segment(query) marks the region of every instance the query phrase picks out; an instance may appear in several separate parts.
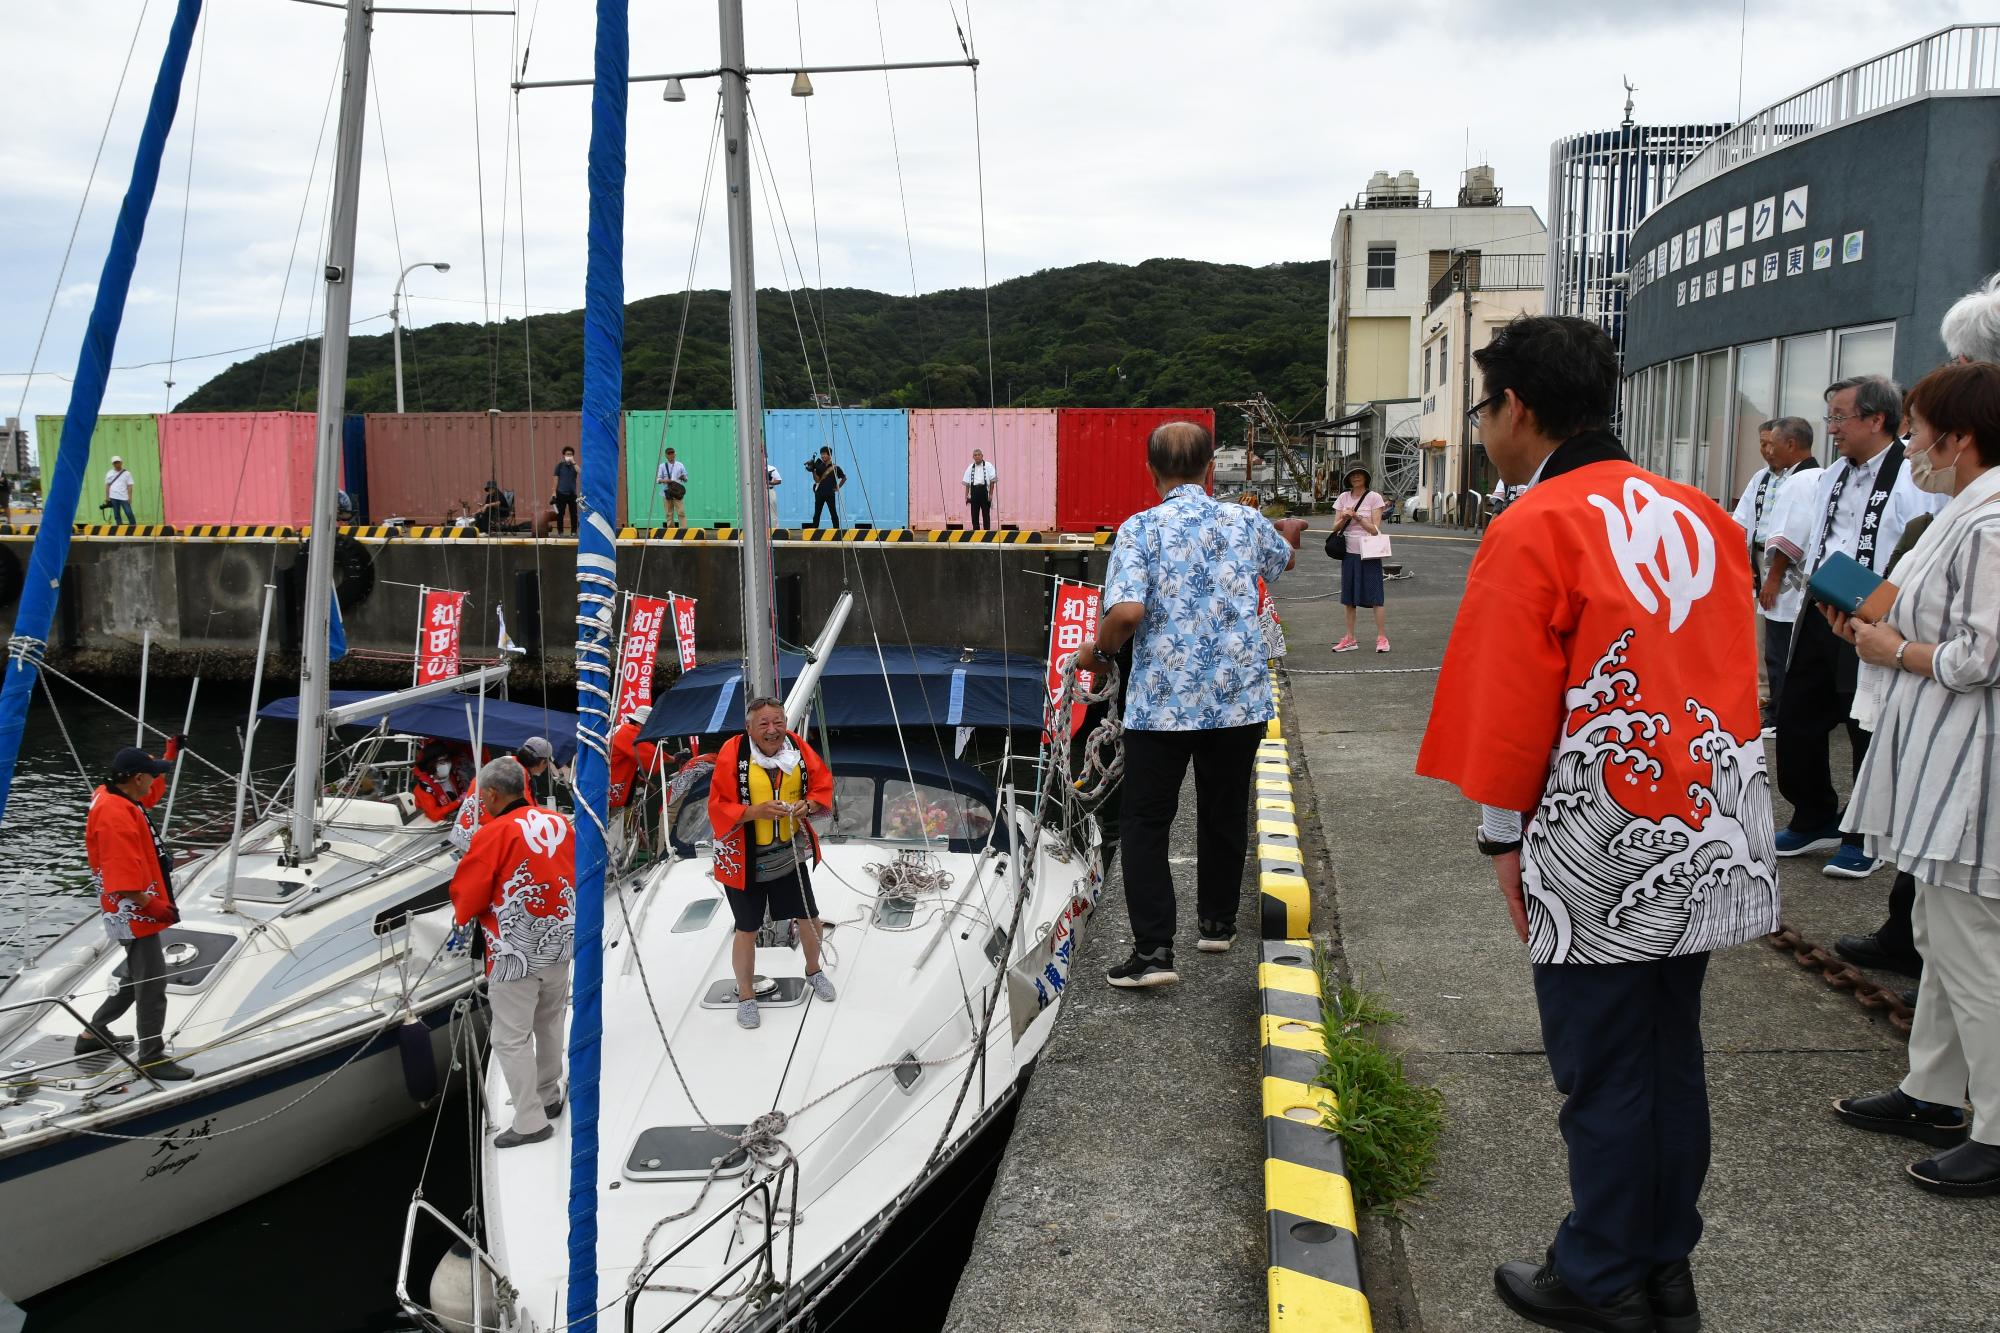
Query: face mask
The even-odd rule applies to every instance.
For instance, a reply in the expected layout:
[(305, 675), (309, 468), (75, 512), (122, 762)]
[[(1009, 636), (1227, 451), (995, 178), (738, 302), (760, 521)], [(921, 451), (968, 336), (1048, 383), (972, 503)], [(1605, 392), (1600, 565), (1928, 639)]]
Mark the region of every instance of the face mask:
[(1934, 439), (1932, 448), (1919, 452), (1913, 451), (1907, 456), (1906, 461), (1912, 483), (1921, 490), (1933, 494), (1952, 494), (1956, 483), (1956, 464), (1944, 467), (1936, 467), (1933, 461), (1936, 447), (1942, 441)]
[(452, 767), (450, 760), (440, 760), (435, 763), (434, 768), (435, 775), (440, 778), (449, 778)]

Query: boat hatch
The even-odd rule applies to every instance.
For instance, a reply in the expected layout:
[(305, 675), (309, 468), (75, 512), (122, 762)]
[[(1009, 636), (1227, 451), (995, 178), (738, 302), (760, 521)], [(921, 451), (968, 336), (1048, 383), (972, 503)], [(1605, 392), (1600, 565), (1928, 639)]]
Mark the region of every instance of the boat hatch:
[(898, 931), (912, 929), (918, 905), (913, 897), (901, 895), (888, 895), (877, 899), (873, 917), (874, 924), (885, 930)]
[[(761, 985), (756, 992), (759, 1005), (766, 1008), (791, 1006), (803, 1003), (808, 990), (803, 976), (788, 976), (769, 979), (775, 984), (767, 993)], [(735, 981), (729, 977), (713, 981), (702, 999), (702, 1007), (734, 1010), (739, 1002)]]
[(671, 929), (671, 933), (692, 933), (704, 929), (714, 917), (720, 901), (712, 897), (697, 900), (686, 905)]
[[(206, 984), (216, 969), (237, 945), (240, 937), (228, 932), (173, 925), (162, 934), (168, 982), (171, 990), (185, 992), (197, 990)], [(121, 983), (129, 973), (129, 961), (121, 961), (111, 975)]]
[(639, 1135), (623, 1168), (624, 1178), (637, 1182), (654, 1181), (705, 1180), (713, 1173), (718, 1179), (742, 1175), (748, 1168), (748, 1155), (731, 1139), (721, 1135), (741, 1135), (747, 1126), (735, 1124), (716, 1126), (658, 1126), (645, 1129)]
[[(39, 1085), (104, 1074), (117, 1059), (110, 1051), (99, 1051), (80, 1057), (74, 1053), (75, 1037), (57, 1034), (43, 1035), (32, 1043), (15, 1049), (0, 1066), (0, 1077), (9, 1080), (14, 1100), (23, 1100)], [(43, 1070), (40, 1074), (26, 1074), (37, 1069)]]
[(288, 903), (313, 886), (309, 872), (273, 862), (239, 872), (235, 885), (235, 898), (244, 901), (266, 903)]
[(908, 1092), (922, 1076), (923, 1068), (914, 1050), (907, 1050), (893, 1070), (895, 1079), (904, 1091)]

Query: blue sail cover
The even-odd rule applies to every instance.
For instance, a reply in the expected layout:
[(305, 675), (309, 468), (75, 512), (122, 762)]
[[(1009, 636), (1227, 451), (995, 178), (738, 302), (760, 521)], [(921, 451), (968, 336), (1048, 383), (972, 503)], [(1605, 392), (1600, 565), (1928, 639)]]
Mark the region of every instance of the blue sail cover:
[[(514, 702), (489, 699), (484, 703), (483, 744), (490, 749), (513, 751), (531, 736), (542, 736), (550, 742), (557, 763), (567, 763), (575, 753), (575, 715)], [(472, 743), (472, 722), (480, 717), (479, 702), (470, 696), (427, 699), (361, 718), (347, 725), (370, 730), (386, 720), (393, 731)], [(273, 701), (259, 710), (259, 719), (297, 722), (299, 698), (290, 697)], [(377, 697), (373, 690), (337, 690), (330, 693), (328, 707), (343, 707)]]
[[(1036, 658), (987, 650), (970, 651), (939, 646), (883, 647), (879, 659), (874, 645), (838, 646), (830, 653), (818, 687), (828, 727), (973, 728), (1040, 729), (1046, 693), (1045, 665)], [(732, 732), (742, 727), (745, 696), (740, 662), (705, 664), (680, 677), (657, 701), (641, 733), (641, 740)], [(806, 665), (803, 654), (782, 653), (779, 660), (780, 691), (788, 690)]]
[[(122, 202), (83, 341), (57, 457), (46, 464), (44, 515), (73, 515), (82, 489), (84, 468), (105, 391), (110, 364), (169, 132), (176, 113), (188, 57), (201, 8), (201, 0), (179, 0), (136, 152), (131, 179)], [(9, 664), (0, 693), (0, 818), (4, 814), (44, 645), (49, 633), (71, 536), (70, 523), (66, 520), (42, 523), (38, 529), (13, 627)]]

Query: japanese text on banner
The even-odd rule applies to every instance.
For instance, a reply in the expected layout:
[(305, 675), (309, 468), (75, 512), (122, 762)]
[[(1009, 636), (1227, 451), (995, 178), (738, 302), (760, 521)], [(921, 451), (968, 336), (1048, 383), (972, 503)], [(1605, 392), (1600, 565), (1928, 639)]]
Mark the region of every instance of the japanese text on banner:
[(684, 672), (692, 671), (696, 665), (695, 631), (696, 599), (675, 595), (670, 597), (675, 637), (680, 669)]
[(634, 595), (629, 599), (627, 620), (620, 658), (619, 704), (616, 725), (622, 725), (630, 719), (637, 709), (651, 702), (653, 678), (661, 632), (668, 614), (668, 600)]
[(420, 685), (457, 676), (460, 672), (460, 649), (462, 612), (467, 593), (447, 590), (432, 590), (425, 593), (422, 600), (416, 683)]
[[(1060, 581), (1057, 586), (1048, 657), (1048, 686), (1051, 707), (1060, 692), (1062, 659), (1071, 656), (1096, 638), (1101, 593), (1096, 587)], [(1087, 706), (1079, 702), (1072, 706), (1069, 734), (1073, 735), (1081, 726)], [(1086, 690), (1094, 686), (1094, 673), (1080, 670), (1078, 677), (1080, 687)]]

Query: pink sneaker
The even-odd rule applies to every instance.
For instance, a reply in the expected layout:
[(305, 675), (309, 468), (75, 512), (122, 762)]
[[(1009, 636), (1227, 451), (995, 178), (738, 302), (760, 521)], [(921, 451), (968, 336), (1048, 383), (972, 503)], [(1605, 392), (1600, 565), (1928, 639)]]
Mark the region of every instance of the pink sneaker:
[(1349, 635), (1332, 646), (1332, 652), (1339, 653), (1357, 650), (1359, 646), (1358, 642), (1353, 636)]
[(1388, 653), (1391, 649), (1390, 643), (1386, 636), (1378, 636), (1376, 647), (1377, 653)]

